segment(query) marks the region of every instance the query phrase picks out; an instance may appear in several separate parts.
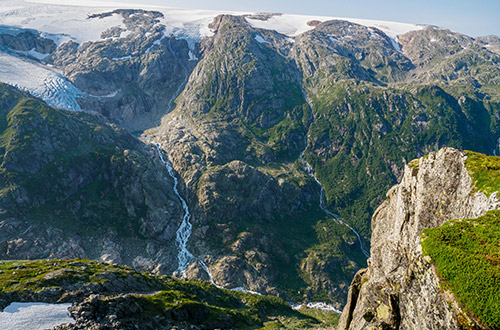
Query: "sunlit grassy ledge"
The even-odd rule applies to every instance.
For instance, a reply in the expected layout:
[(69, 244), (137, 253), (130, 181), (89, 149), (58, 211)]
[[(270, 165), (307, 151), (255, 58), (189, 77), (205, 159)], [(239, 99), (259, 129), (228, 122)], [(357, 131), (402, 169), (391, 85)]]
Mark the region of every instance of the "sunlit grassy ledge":
[[(425, 229), (422, 235), (422, 246), (424, 255), (430, 256), (436, 265), (438, 274), (442, 280), (442, 287), (453, 292), (461, 305), (484, 325), (493, 329), (500, 329), (500, 211), (496, 210), (487, 212), (484, 216), (474, 219), (459, 219), (449, 221), (440, 227)], [(489, 196), (500, 189), (500, 157), (488, 156), (478, 153), (467, 151), (466, 166), (472, 178), (476, 190)]]
[(467, 157), (466, 162), (466, 166), (473, 180), (473, 184), (477, 190), (484, 193), (489, 197), (492, 193), (500, 190), (500, 157), (496, 156), (490, 156), (470, 151), (466, 152)]

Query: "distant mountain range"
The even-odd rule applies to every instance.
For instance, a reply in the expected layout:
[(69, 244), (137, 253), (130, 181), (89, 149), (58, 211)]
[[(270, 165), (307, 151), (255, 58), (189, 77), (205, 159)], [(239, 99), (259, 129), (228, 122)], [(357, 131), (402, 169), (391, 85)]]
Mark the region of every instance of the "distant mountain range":
[(243, 13), (157, 8), (86, 7), (3, 0), (0, 7), (0, 229), (0, 259), (87, 258), (131, 266), (139, 270), (209, 280), (219, 286), (273, 294), (298, 303), (324, 302), (339, 310), (347, 300), (349, 284), (357, 271), (366, 266), (372, 228), (370, 219), (390, 187), (403, 177), (403, 169), (411, 160), (447, 146), (490, 154), (497, 153), (500, 133), (500, 37), (493, 36), (474, 38), (439, 27), (369, 20), (262, 13)]

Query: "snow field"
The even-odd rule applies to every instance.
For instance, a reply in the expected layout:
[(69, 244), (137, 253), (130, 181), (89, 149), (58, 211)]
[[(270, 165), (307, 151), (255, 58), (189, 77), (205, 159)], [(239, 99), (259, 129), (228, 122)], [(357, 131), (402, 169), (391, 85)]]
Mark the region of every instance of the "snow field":
[(53, 327), (67, 323), (76, 323), (68, 314), (68, 308), (72, 304), (57, 304), (35, 303), (24, 303), (14, 302), (5, 308), (3, 312), (0, 312), (0, 325), (3, 330), (41, 330), (53, 328)]

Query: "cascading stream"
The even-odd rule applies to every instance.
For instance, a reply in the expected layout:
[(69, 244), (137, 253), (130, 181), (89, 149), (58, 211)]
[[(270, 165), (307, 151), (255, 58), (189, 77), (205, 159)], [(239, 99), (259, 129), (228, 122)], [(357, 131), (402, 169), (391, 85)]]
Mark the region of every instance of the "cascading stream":
[[(320, 207), (325, 213), (336, 221), (340, 224), (350, 229), (356, 236), (360, 244), (360, 248), (363, 254), (368, 258), (370, 257), (369, 253), (365, 250), (360, 236), (358, 232), (351, 227), (351, 226), (340, 219), (339, 215), (333, 213), (326, 208), (324, 204), (324, 188), (322, 184), (316, 176), (313, 167), (304, 159), (303, 155), (307, 148), (308, 143), (307, 134), (304, 138), (305, 146), (299, 157), (305, 166), (307, 172), (317, 183), (321, 187), (320, 200)], [(301, 83), (301, 87), (302, 93), (309, 107), (310, 111), (310, 119), (314, 119), (312, 101), (307, 94)]]
[(320, 197), (320, 207), (325, 213), (336, 221), (340, 224), (350, 229), (356, 236), (360, 244), (360, 248), (363, 254), (368, 258), (370, 257), (369, 253), (364, 249), (363, 243), (360, 236), (358, 232), (351, 227), (351, 226), (340, 219), (339, 215), (333, 213), (326, 208), (324, 204), (324, 188), (323, 186), (316, 176), (312, 167), (303, 157), (302, 153), (300, 156), (300, 160), (305, 164), (306, 170), (311, 177), (313, 177), (316, 182), (321, 188)]
[(494, 156), (498, 156), (497, 151), (498, 149), (499, 151), (500, 145), (500, 136), (497, 140), (497, 143), (495, 147), (492, 152)]
[[(176, 233), (176, 244), (179, 250), (178, 257), (179, 265), (177, 271), (180, 271), (185, 278), (185, 272), (191, 261), (195, 259), (208, 276), (211, 283), (218, 288), (223, 288), (215, 283), (212, 273), (204, 261), (194, 255), (186, 248), (192, 231), (192, 225), (190, 222), (190, 212), (186, 201), (180, 194), (178, 190), (178, 180), (174, 173), (172, 164), (169, 160), (164, 158), (159, 143), (156, 147), (160, 160), (166, 167), (169, 175), (174, 181), (174, 187), (173, 185), (174, 192), (180, 201), (185, 213), (181, 224)], [(246, 292), (261, 295), (260, 293), (246, 289), (242, 287), (231, 288), (230, 290)]]
[(178, 180), (173, 171), (173, 167), (169, 160), (164, 158), (158, 143), (156, 146), (158, 154), (162, 163), (166, 166), (168, 173), (174, 181), (174, 192), (180, 201), (185, 213), (181, 224), (176, 233), (176, 244), (179, 250), (178, 257), (178, 271), (182, 272), (185, 277), (185, 271), (190, 261), (195, 257), (187, 248), (187, 244), (189, 240), (191, 234), (192, 228), (190, 221), (190, 212), (187, 204), (184, 198), (183, 199), (178, 190)]
[(172, 164), (169, 160), (164, 158), (159, 143), (156, 147), (160, 160), (166, 167), (169, 175), (174, 181), (174, 192), (180, 201), (185, 213), (181, 224), (176, 233), (176, 244), (179, 250), (178, 257), (178, 261), (179, 263), (177, 271), (180, 271), (185, 278), (185, 271), (193, 259), (195, 259), (207, 274), (211, 283), (218, 287), (215, 283), (211, 272), (207, 265), (199, 258), (195, 256), (187, 249), (187, 245), (192, 232), (192, 225), (190, 222), (190, 217), (191, 215), (186, 201), (180, 194), (178, 190), (178, 180), (174, 173)]
[[(176, 233), (176, 245), (179, 249), (178, 258), (179, 265), (177, 270), (182, 273), (182, 277), (186, 276), (185, 272), (191, 261), (195, 259), (208, 276), (211, 283), (218, 288), (223, 288), (215, 283), (213, 276), (211, 271), (204, 261), (194, 255), (188, 250), (187, 245), (192, 232), (192, 225), (190, 222), (191, 215), (186, 200), (180, 194), (178, 190), (178, 180), (173, 170), (173, 166), (168, 157), (165, 159), (159, 144), (155, 144), (161, 162), (166, 166), (169, 175), (174, 181), (174, 192), (180, 201), (185, 213), (181, 224)], [(360, 243), (361, 250), (366, 257), (369, 257), (363, 246), (360, 235), (350, 226), (341, 220), (339, 216), (329, 211), (324, 205), (324, 189), (322, 184), (317, 178), (311, 165), (304, 159), (303, 155), (307, 146), (307, 136), (305, 136), (305, 147), (299, 158), (305, 165), (308, 174), (311, 175), (321, 188), (320, 201), (320, 207), (326, 214), (334, 219), (339, 223), (347, 227), (355, 233)], [(188, 79), (188, 72), (186, 67), (182, 61), (179, 61), (185, 73), (185, 77), (183, 82), (172, 96), (168, 103), (167, 109), (167, 113), (170, 113), (174, 101), (180, 94)], [(333, 311), (337, 313), (342, 313), (331, 305), (324, 303), (310, 303), (303, 305), (297, 305), (290, 303), (296, 309), (305, 306), (309, 308)], [(240, 291), (261, 295), (261, 293), (249, 290), (243, 287), (236, 287), (229, 290)], [(303, 92), (311, 111), (311, 120), (313, 115), (311, 101), (302, 87)], [(171, 53), (175, 56), (169, 40), (168, 46)]]

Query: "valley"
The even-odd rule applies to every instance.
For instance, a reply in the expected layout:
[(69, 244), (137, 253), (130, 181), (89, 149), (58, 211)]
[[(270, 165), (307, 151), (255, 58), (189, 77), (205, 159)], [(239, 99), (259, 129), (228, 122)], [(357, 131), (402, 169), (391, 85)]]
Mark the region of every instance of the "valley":
[[(418, 268), (421, 256), (400, 252), (416, 248), (421, 230), (440, 226), (447, 220), (478, 217), (497, 208), (494, 203), (474, 213), (440, 209), (439, 221), (429, 221), (414, 231), (402, 231), (403, 238), (386, 242), (380, 228), (401, 220), (379, 215), (381, 205), (386, 205), (393, 185), (413, 187), (409, 175), (424, 165), (432, 168), (426, 157), (447, 163), (441, 157), (462, 158), (447, 147), (487, 154), (497, 153), (500, 133), (500, 54), (495, 36), (473, 38), (441, 27), (360, 19), (266, 13), (253, 13), (107, 5), (89, 6), (3, 0), (0, 10), (0, 260), (87, 259), (130, 267), (146, 276), (175, 276), (183, 283), (203, 283), (203, 290), (230, 289), (231, 295), (258, 293), (278, 304), (317, 306), (317, 314), (345, 311), (339, 323), (342, 329), (366, 328), (370, 325), (409, 328), (420, 321), (410, 308), (404, 311), (395, 304), (410, 301), (420, 287), (404, 286), (400, 274), (416, 267), (435, 281), (429, 269)], [(386, 289), (379, 297), (392, 316), (383, 319), (368, 290)], [(258, 320), (236, 310), (227, 313), (262, 326), (277, 315), (264, 315)], [(385, 256), (392, 256), (397, 275), (390, 274)], [(307, 317), (283, 309), (296, 323)], [(412, 188), (397, 199), (414, 198)], [(322, 324), (325, 315), (303, 324)], [(398, 248), (384, 250), (396, 241)], [(171, 316), (161, 314), (165, 325)], [(153, 304), (166, 302), (162, 295)], [(450, 320), (446, 328), (457, 326)]]

